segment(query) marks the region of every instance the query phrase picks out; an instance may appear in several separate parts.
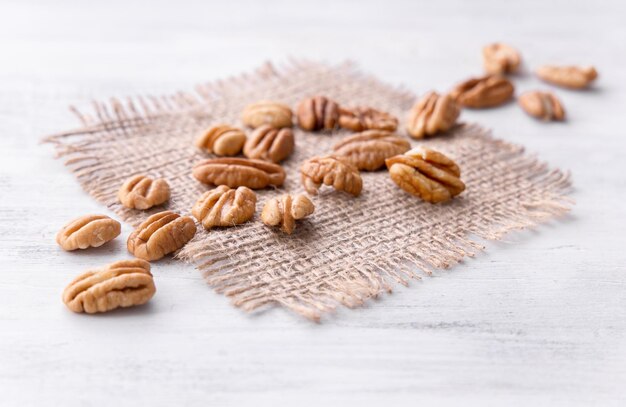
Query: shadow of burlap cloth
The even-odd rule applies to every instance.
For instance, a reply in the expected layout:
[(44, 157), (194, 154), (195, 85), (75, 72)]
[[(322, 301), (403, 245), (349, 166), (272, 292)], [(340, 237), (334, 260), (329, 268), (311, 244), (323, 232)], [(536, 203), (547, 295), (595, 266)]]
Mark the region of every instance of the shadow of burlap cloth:
[[(363, 173), (363, 194), (357, 198), (326, 188), (313, 199), (316, 209), (313, 215), (299, 223), (292, 236), (266, 226), (258, 219), (265, 200), (285, 192), (304, 193), (300, 183), (299, 166), (306, 158), (326, 153), (347, 132), (309, 133), (296, 128), (296, 151), (284, 164), (288, 179), (282, 188), (258, 191), (257, 213), (252, 221), (240, 226), (206, 231), (200, 227), (194, 239), (175, 255), (179, 258), (194, 263), (203, 272), (210, 286), (231, 298), (235, 305), (249, 311), (271, 304), (279, 304), (314, 321), (340, 304), (354, 308), (398, 283), (407, 285), (409, 281), (454, 264), (481, 251), (480, 239), (495, 240), (510, 230), (530, 227), (568, 211), (573, 201), (567, 197), (570, 185), (569, 176), (524, 153), (523, 148), (491, 137), (485, 129), (476, 125), (459, 125), (450, 133), (411, 144), (423, 144), (445, 153), (459, 164), (467, 190), (449, 203), (432, 205), (405, 193), (392, 182), (386, 171)], [(207, 156), (194, 147), (193, 141), (200, 131), (213, 122), (240, 123), (240, 113), (245, 105), (263, 99), (280, 101), (294, 107), (302, 98), (318, 94), (326, 95), (345, 105), (369, 105), (395, 114), (402, 123), (416, 96), (361, 73), (350, 63), (332, 66), (309, 62), (296, 61), (280, 68), (267, 64), (254, 72), (201, 86), (192, 94), (181, 93), (164, 97), (139, 97), (96, 104), (92, 115), (73, 110), (83, 123), (79, 129), (48, 137), (87, 192), (113, 210), (124, 220), (136, 226), (150, 214), (166, 209), (189, 215), (196, 199), (209, 188), (191, 177), (192, 165)], [(168, 204), (150, 211), (129, 210), (117, 203), (116, 192), (125, 179), (138, 173), (164, 178), (171, 184), (172, 196)]]

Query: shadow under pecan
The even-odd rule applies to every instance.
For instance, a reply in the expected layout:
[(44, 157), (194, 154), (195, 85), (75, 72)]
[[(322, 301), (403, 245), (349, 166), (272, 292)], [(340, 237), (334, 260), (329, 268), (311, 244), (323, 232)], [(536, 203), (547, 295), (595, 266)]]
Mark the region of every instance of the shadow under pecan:
[(358, 168), (349, 162), (346, 158), (333, 156), (328, 156), (324, 157), (314, 157), (304, 162), (301, 167), (301, 177), (302, 183), (306, 191), (312, 195), (317, 195), (320, 187), (323, 184), (331, 186), (336, 190), (346, 192), (354, 196), (360, 195), (362, 188), (362, 180)]
[(73, 220), (61, 229), (56, 236), (56, 241), (60, 247), (67, 251), (72, 251), (78, 249), (85, 249), (91, 247), (98, 247), (115, 238), (121, 234), (121, 224), (117, 221), (105, 215), (86, 215)]
[(296, 112), (299, 127), (307, 131), (330, 130), (334, 129), (338, 126), (339, 118), (339, 105), (334, 101), (324, 96), (315, 96), (301, 101), (298, 106)]
[(243, 152), (246, 157), (254, 159), (259, 159), (271, 161), (277, 163), (287, 158), (293, 152), (295, 145), (293, 130), (289, 128), (285, 128), (277, 129), (267, 125), (263, 125), (254, 130), (246, 142), (243, 148)]
[(397, 118), (388, 113), (380, 111), (370, 107), (359, 106), (354, 108), (340, 108), (339, 125), (343, 128), (358, 132), (371, 129), (391, 131), (395, 131), (397, 128), (398, 122)]
[(538, 68), (535, 73), (541, 80), (555, 85), (573, 89), (582, 89), (587, 87), (597, 78), (598, 74), (596, 70), (593, 66), (588, 66), (584, 67), (580, 66), (560, 66), (546, 65)]
[(455, 123), (460, 114), (460, 108), (453, 98), (448, 95), (441, 95), (432, 91), (423, 96), (412, 108), (407, 119), (407, 131), (412, 138), (421, 139), (427, 136), (431, 136), (449, 130)]
[(196, 226), (192, 218), (180, 215), (170, 211), (164, 211), (153, 215), (148, 218), (133, 231), (128, 238), (127, 245), (128, 251), (136, 257), (149, 261), (157, 260), (183, 247), (188, 241), (192, 239), (196, 232)]
[(244, 124), (252, 128), (256, 128), (262, 125), (268, 125), (275, 128), (292, 127), (292, 112), (289, 107), (281, 103), (264, 100), (246, 106), (242, 113), (242, 120)]
[(223, 185), (212, 190), (205, 192), (195, 204), (192, 209), (192, 214), (202, 225), (207, 230), (217, 226), (222, 227), (226, 227), (233, 226), (244, 223), (251, 219), (255, 212), (257, 198), (255, 192), (246, 187), (239, 187), (235, 190)]
[(195, 165), (193, 169), (193, 176), (202, 183), (213, 185), (224, 185), (234, 188), (241, 186), (245, 186), (252, 189), (261, 189), (270, 186), (281, 186), (286, 178), (286, 174), (284, 170), (280, 165), (262, 160), (238, 158), (216, 158), (203, 161)]
[(158, 179), (154, 180), (144, 175), (138, 175), (128, 179), (120, 188), (118, 192), (118, 200), (126, 207), (132, 209), (139, 209), (144, 210), (161, 204), (167, 201), (170, 197), (170, 188), (168, 183), (163, 179)]
[(565, 119), (565, 111), (560, 101), (552, 92), (532, 91), (522, 94), (518, 99), (518, 103), (527, 114), (541, 120), (548, 121), (553, 120), (560, 121)]
[(202, 132), (195, 142), (195, 145), (199, 148), (207, 152), (220, 156), (234, 156), (240, 153), (246, 141), (246, 136), (242, 129), (225, 124), (218, 124), (210, 127)]
[(487, 108), (501, 105), (512, 99), (514, 94), (514, 85), (507, 79), (498, 75), (488, 75), (483, 77), (470, 79), (459, 84), (450, 92), (450, 95), (456, 102), (465, 107), (472, 108)]
[(298, 195), (293, 197), (287, 193), (282, 196), (270, 199), (265, 204), (261, 216), (263, 223), (269, 226), (280, 226), (282, 231), (288, 234), (292, 234), (296, 226), (296, 221), (304, 218), (310, 215), (314, 212), (315, 208), (309, 198), (303, 195)]
[(360, 170), (373, 171), (377, 170), (385, 166), (385, 159), (404, 153), (410, 149), (410, 143), (404, 138), (398, 137), (391, 132), (378, 130), (368, 130), (345, 138), (333, 147), (334, 152), (333, 155), (340, 156), (345, 158)]

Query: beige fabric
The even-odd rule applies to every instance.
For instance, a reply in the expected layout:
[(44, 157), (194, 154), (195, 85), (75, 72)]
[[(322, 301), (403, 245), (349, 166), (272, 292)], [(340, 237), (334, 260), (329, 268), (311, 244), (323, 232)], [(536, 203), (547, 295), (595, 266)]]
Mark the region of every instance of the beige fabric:
[[(459, 125), (451, 133), (418, 142), (411, 139), (412, 146), (424, 145), (441, 151), (459, 164), (467, 190), (447, 204), (433, 205), (421, 201), (398, 188), (384, 171), (363, 173), (363, 193), (356, 198), (324, 186), (320, 195), (311, 198), (316, 207), (315, 214), (301, 221), (292, 236), (266, 226), (259, 220), (261, 209), (267, 200), (287, 192), (293, 195), (303, 193), (298, 168), (305, 159), (328, 152), (349, 132), (308, 133), (295, 128), (296, 150), (283, 164), (288, 174), (283, 188), (258, 190), (257, 212), (252, 221), (235, 227), (206, 231), (200, 228), (194, 239), (178, 253), (178, 257), (196, 263), (214, 289), (230, 297), (235, 305), (249, 311), (272, 304), (282, 305), (308, 318), (316, 320), (340, 304), (354, 308), (372, 297), (438, 269), (445, 268), (481, 251), (480, 239), (498, 239), (509, 230), (530, 227), (567, 211), (572, 201), (566, 197), (570, 184), (569, 177), (525, 154), (522, 148), (491, 137), (486, 130), (476, 125)], [(296, 61), (278, 69), (268, 64), (253, 73), (197, 87), (197, 95), (183, 94), (157, 98), (134, 98), (123, 102), (95, 103), (95, 116), (77, 112), (82, 124), (80, 129), (48, 137), (87, 192), (135, 226), (152, 213), (166, 209), (189, 215), (194, 202), (209, 188), (191, 177), (191, 167), (207, 156), (194, 147), (194, 136), (213, 122), (227, 122), (239, 126), (241, 111), (247, 104), (264, 99), (271, 99), (295, 107), (302, 98), (318, 94), (327, 95), (343, 105), (369, 105), (395, 114), (402, 122), (416, 98), (414, 94), (386, 84), (361, 73), (352, 65), (329, 66), (310, 62)], [(171, 185), (172, 197), (164, 207), (143, 212), (125, 208), (117, 202), (116, 193), (123, 181), (136, 173), (166, 178)]]

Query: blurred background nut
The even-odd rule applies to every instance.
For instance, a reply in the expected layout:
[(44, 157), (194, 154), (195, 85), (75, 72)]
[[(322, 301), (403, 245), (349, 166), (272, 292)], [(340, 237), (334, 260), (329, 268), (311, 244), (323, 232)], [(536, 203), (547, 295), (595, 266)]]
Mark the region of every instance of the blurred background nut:
[(115, 238), (121, 233), (121, 224), (117, 221), (105, 215), (86, 215), (73, 220), (61, 229), (56, 236), (56, 240), (60, 247), (67, 251), (72, 251), (78, 249), (85, 249), (89, 247), (98, 247)]
[(186, 216), (182, 216), (170, 211), (164, 211), (153, 215), (148, 218), (133, 231), (129, 237), (127, 243), (128, 251), (136, 257), (149, 261), (157, 260), (183, 247), (188, 241), (192, 239), (196, 232), (196, 226), (192, 218)]
[(407, 131), (414, 139), (419, 139), (449, 130), (455, 123), (460, 114), (460, 109), (457, 103), (448, 95), (440, 95), (432, 90), (425, 95), (412, 107), (407, 120)]
[(264, 124), (254, 130), (246, 142), (243, 148), (244, 155), (249, 158), (267, 160), (277, 163), (288, 157), (293, 151), (295, 146), (293, 130), (289, 128), (276, 129)]
[(170, 197), (170, 189), (168, 183), (163, 179), (158, 179), (154, 180), (144, 175), (138, 175), (128, 179), (120, 188), (118, 192), (118, 200), (126, 207), (132, 209), (139, 209), (144, 210), (163, 203), (167, 201)]
[(207, 230), (217, 226), (222, 227), (226, 227), (233, 226), (244, 223), (251, 219), (255, 212), (257, 198), (255, 193), (250, 189), (246, 187), (240, 187), (233, 189), (223, 185), (212, 190), (205, 192), (195, 204), (192, 209), (192, 214), (202, 225)]
[(205, 150), (206, 152), (215, 154), (219, 156), (234, 156), (240, 153), (246, 140), (246, 135), (241, 129), (225, 124), (217, 124), (219, 125), (214, 125), (203, 131), (194, 144), (199, 148)]
[(301, 101), (298, 106), (296, 112), (299, 127), (305, 130), (311, 131), (324, 130), (332, 130), (338, 126), (339, 114), (339, 105), (334, 101), (324, 96), (315, 96)]
[(284, 182), (286, 175), (285, 171), (280, 165), (262, 160), (239, 158), (216, 158), (203, 161), (195, 165), (193, 169), (193, 176), (202, 183), (213, 185), (224, 185), (234, 188), (241, 186), (245, 186), (252, 189), (261, 189), (270, 186), (281, 186)]
[(490, 75), (482, 77), (470, 79), (460, 83), (450, 92), (450, 96), (463, 107), (474, 108), (487, 108), (502, 105), (513, 98), (514, 90), (513, 84), (507, 79), (498, 75)]
[(129, 307), (144, 304), (152, 298), (156, 291), (152, 275), (150, 271), (150, 264), (143, 260), (136, 259), (115, 262), (99, 270), (89, 271), (76, 277), (63, 291), (62, 299), (69, 310), (78, 313), (86, 312), (90, 314), (109, 311), (121, 307)]
[(543, 81), (559, 86), (574, 89), (580, 89), (588, 87), (598, 76), (596, 69), (592, 66), (583, 67), (579, 66), (560, 66), (546, 65), (538, 68), (535, 73)]
[(287, 106), (278, 102), (268, 101), (260, 101), (249, 105), (243, 110), (242, 117), (244, 124), (250, 127), (255, 128), (265, 124), (275, 128), (292, 127), (292, 110)]
[(339, 125), (343, 128), (358, 132), (372, 129), (394, 131), (397, 129), (398, 121), (395, 117), (388, 113), (380, 111), (370, 107), (359, 106), (354, 108), (340, 108)]
[(483, 60), (485, 71), (489, 74), (500, 74), (515, 73), (518, 69), (521, 63), (521, 57), (518, 51), (511, 46), (501, 43), (493, 43), (483, 47)]
[(368, 130), (345, 138), (333, 147), (334, 155), (344, 157), (360, 170), (374, 171), (384, 167), (386, 159), (405, 152), (410, 149), (410, 143), (404, 138), (399, 137), (388, 131), (374, 130)]
[(288, 234), (292, 234), (296, 225), (296, 221), (304, 218), (312, 214), (315, 208), (309, 198), (303, 195), (298, 195), (293, 197), (287, 193), (279, 197), (270, 199), (265, 204), (261, 216), (263, 223), (269, 226), (280, 226), (282, 231)]
[(440, 153), (430, 149), (419, 147), (401, 155), (386, 160), (391, 178), (400, 188), (411, 194), (431, 203), (445, 202), (464, 191), (465, 185), (460, 179), (460, 169), (451, 159)]
[(565, 116), (564, 108), (558, 98), (551, 92), (532, 91), (522, 94), (517, 101), (524, 111), (533, 117), (547, 121), (553, 120), (558, 121), (564, 120)]
[(352, 164), (345, 157), (329, 156), (324, 157), (314, 157), (304, 162), (301, 168), (301, 180), (304, 187), (307, 192), (312, 195), (317, 195), (320, 187), (323, 184), (331, 186), (336, 190), (346, 192), (354, 196), (358, 196), (361, 192), (362, 188), (362, 180), (358, 168)]

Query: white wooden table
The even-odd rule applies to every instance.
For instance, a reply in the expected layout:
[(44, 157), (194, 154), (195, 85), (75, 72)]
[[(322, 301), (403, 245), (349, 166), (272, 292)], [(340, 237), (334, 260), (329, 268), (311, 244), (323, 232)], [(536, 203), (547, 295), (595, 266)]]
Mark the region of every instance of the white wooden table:
[[(626, 102), (626, 9), (624, 1), (555, 2), (449, 1), (350, 2), (230, 1), (220, 3), (131, 1), (87, 2), (77, 1), (1, 2), (0, 13), (0, 406), (114, 406), (329, 405), (465, 405), (626, 405), (626, 133), (624, 125)], [(60, 301), (61, 291), (70, 279), (86, 269), (126, 257), (123, 239), (100, 249), (77, 253), (63, 253), (54, 242), (54, 235), (66, 221), (80, 214), (107, 211), (84, 193), (61, 162), (53, 160), (50, 146), (37, 145), (41, 137), (76, 125), (66, 106), (116, 96), (189, 90), (194, 84), (249, 70), (269, 59), (279, 62), (292, 55), (336, 63), (350, 58), (370, 72), (421, 93), (431, 89), (446, 90), (457, 81), (481, 72), (480, 46), (498, 39), (519, 47), (529, 67), (548, 62), (596, 64), (601, 76), (593, 90), (586, 92), (558, 91), (570, 117), (566, 124), (543, 124), (526, 117), (514, 103), (496, 110), (464, 112), (462, 117), (492, 128), (498, 137), (523, 144), (551, 164), (572, 171), (577, 204), (569, 217), (534, 230), (509, 236), (507, 242), (489, 244), (487, 254), (374, 301), (361, 310), (342, 309), (318, 326), (277, 308), (252, 317), (231, 306), (225, 298), (212, 292), (194, 269), (174, 262), (159, 263), (154, 269), (159, 291), (149, 306), (97, 317), (71, 314)], [(515, 80), (519, 91), (544, 86), (528, 75)]]

